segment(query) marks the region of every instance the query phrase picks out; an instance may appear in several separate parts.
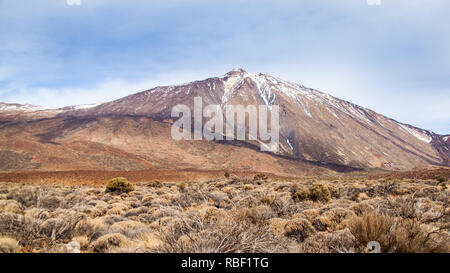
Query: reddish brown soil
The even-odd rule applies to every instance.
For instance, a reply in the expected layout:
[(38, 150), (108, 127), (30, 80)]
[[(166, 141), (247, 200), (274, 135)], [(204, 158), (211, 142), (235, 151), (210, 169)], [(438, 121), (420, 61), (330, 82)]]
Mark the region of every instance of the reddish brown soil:
[(443, 177), (450, 178), (450, 168), (444, 167), (440, 167), (442, 168), (428, 168), (414, 169), (409, 171), (405, 171), (401, 172), (399, 171), (387, 173), (375, 176), (372, 177), (377, 178), (384, 178), (382, 177), (391, 178), (395, 178), (402, 179), (406, 178), (413, 179), (433, 179), (437, 177)]
[[(148, 182), (154, 180), (169, 181), (176, 182), (181, 181), (204, 180), (209, 180), (217, 178), (223, 178), (225, 171), (184, 170), (154, 170), (132, 171), (82, 171), (37, 171), (0, 173), (0, 181), (5, 182), (12, 182), (36, 184), (57, 184), (80, 185), (105, 185), (107, 181), (115, 177), (125, 177), (132, 182)], [(255, 173), (243, 172), (236, 173), (234, 172), (231, 174), (243, 177), (252, 178)]]

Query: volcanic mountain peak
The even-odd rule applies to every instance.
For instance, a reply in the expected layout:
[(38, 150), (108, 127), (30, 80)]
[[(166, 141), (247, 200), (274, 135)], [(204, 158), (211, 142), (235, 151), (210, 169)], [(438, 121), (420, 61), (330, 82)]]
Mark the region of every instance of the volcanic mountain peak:
[[(430, 165), (449, 165), (450, 151), (449, 137), (437, 135), (432, 132), (401, 123), (358, 105), (337, 98), (325, 93), (262, 73), (250, 73), (239, 67), (221, 76), (171, 86), (160, 86), (113, 101), (96, 105), (71, 106), (52, 110), (40, 110), (33, 112), (18, 111), (14, 112), (1, 111), (0, 119), (3, 123), (0, 133), (7, 139), (9, 130), (15, 130), (13, 126), (22, 126), (17, 121), (39, 120), (34, 125), (36, 129), (31, 138), (37, 138), (52, 149), (58, 150), (54, 143), (64, 143), (74, 149), (74, 155), (81, 142), (99, 148), (98, 153), (110, 152), (114, 154), (105, 164), (109, 166), (120, 166), (116, 162), (118, 157), (128, 157), (130, 167), (142, 163), (143, 158), (157, 158), (151, 164), (169, 167), (183, 161), (186, 167), (204, 166), (206, 158), (215, 160), (229, 166), (243, 165), (234, 161), (227, 161), (227, 154), (216, 154), (214, 151), (226, 151), (232, 146), (237, 160), (242, 157), (241, 153), (248, 153), (247, 149), (256, 147), (253, 141), (207, 143), (203, 142), (175, 142), (170, 137), (170, 125), (173, 121), (172, 112), (173, 107), (179, 104), (187, 105), (192, 110), (194, 106), (194, 97), (201, 97), (204, 105), (219, 105), (223, 108), (228, 105), (266, 105), (269, 110), (274, 105), (280, 106), (280, 129), (278, 150), (269, 156), (265, 154), (263, 160), (255, 150), (251, 157), (257, 157), (264, 161), (262, 171), (272, 165), (266, 160), (294, 160), (287, 165), (273, 165), (281, 171), (297, 167), (298, 162), (307, 162), (324, 166), (343, 166), (354, 169), (376, 168), (389, 169), (407, 169), (418, 166)], [(24, 138), (28, 146), (36, 145), (27, 134)], [(5, 140), (3, 149), (9, 149), (10, 142)], [(186, 152), (188, 146), (195, 157)], [(208, 158), (203, 151), (212, 151)], [(84, 165), (82, 160), (76, 164)], [(215, 168), (215, 164), (208, 167)]]

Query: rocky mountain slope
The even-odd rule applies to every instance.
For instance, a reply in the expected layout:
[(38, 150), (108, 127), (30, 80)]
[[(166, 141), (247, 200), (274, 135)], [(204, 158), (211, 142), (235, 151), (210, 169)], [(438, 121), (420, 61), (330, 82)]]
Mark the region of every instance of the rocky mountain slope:
[[(249, 73), (241, 69), (236, 69), (222, 76), (175, 86), (158, 87), (113, 101), (96, 105), (76, 106), (50, 110), (24, 106), (0, 104), (0, 151), (1, 155), (0, 170), (40, 169), (45, 170), (73, 170), (77, 169), (134, 170), (157, 168), (174, 169), (216, 169), (262, 171), (286, 174), (306, 174), (367, 169), (403, 170), (426, 165), (449, 165), (450, 147), (449, 136), (443, 136), (396, 121), (370, 110), (301, 85), (288, 82), (268, 75)], [(223, 108), (229, 105), (266, 105), (270, 112), (273, 105), (280, 106), (280, 146), (274, 153), (262, 153), (255, 141), (176, 141), (171, 138), (170, 131), (172, 122), (171, 111), (176, 104), (185, 104), (193, 110), (194, 97), (202, 97), (203, 105), (216, 104)]]

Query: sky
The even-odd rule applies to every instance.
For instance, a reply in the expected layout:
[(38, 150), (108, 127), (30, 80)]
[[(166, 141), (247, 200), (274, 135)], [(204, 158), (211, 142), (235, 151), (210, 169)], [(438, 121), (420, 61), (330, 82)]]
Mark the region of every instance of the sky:
[(310, 87), (368, 108), (402, 122), (443, 134), (450, 134), (450, 21), (447, 17), (450, 12), (450, 0), (246, 0), (46, 0), (0, 0), (0, 102), (40, 105), (53, 108), (71, 105), (105, 102), (160, 85), (178, 84), (222, 75), (234, 68), (243, 68), (249, 72), (261, 72)]

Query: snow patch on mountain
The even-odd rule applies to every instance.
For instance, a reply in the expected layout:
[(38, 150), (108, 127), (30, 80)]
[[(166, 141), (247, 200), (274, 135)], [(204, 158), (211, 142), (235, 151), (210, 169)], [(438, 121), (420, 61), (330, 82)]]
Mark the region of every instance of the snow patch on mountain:
[(291, 149), (292, 150), (294, 150), (293, 147), (288, 138), (286, 138), (287, 143)]
[(431, 137), (424, 133), (425, 131), (420, 132), (420, 131), (409, 127), (405, 125), (399, 123), (400, 128), (412, 135), (421, 140), (425, 142), (430, 143), (432, 139)]
[(42, 110), (46, 109), (44, 107), (27, 104), (22, 105), (20, 104), (16, 104), (0, 103), (0, 111), (17, 111), (30, 112)]
[(86, 104), (76, 105), (72, 106), (74, 110), (84, 109), (88, 109), (99, 105), (102, 103), (95, 103), (93, 104)]

